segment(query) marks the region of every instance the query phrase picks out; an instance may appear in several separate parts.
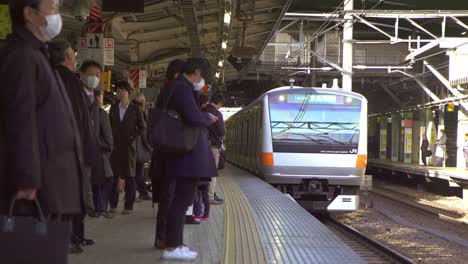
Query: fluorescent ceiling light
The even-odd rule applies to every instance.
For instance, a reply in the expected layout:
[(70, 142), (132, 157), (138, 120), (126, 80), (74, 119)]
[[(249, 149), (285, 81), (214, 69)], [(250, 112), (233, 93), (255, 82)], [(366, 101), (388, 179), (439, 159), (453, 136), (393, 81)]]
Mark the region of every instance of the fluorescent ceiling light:
[(225, 50), (226, 48), (227, 50), (227, 42), (225, 41), (223, 41), (221, 45), (221, 48)]
[(219, 67), (223, 67), (223, 62), (221, 59), (218, 64)]
[(220, 72), (216, 72), (215, 77), (218, 78), (220, 77)]
[(230, 12), (226, 12), (224, 15), (224, 23), (226, 24), (230, 24), (231, 20), (231, 14)]

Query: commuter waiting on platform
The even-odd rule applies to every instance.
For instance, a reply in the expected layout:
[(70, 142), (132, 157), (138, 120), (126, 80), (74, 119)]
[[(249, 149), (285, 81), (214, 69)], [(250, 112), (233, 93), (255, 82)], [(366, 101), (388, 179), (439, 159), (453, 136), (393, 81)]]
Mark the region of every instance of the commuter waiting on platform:
[(421, 150), (421, 156), (422, 162), (424, 166), (427, 166), (427, 157), (429, 157), (432, 155), (432, 151), (430, 150), (429, 149), (429, 142), (425, 133), (423, 134), (423, 138), (420, 150)]
[[(68, 216), (80, 214), (83, 207), (80, 187), (83, 153), (80, 138), (80, 125), (76, 123), (72, 106), (61, 81), (57, 77), (55, 70), (51, 65), (46, 44), (60, 33), (62, 26), (58, 0), (16, 0), (9, 2), (10, 14), (13, 32), (9, 37), (5, 47), (0, 50), (0, 75), (2, 79), (0, 103), (0, 223), (7, 213), (13, 199), (17, 200), (14, 210), (14, 215), (30, 216), (37, 217), (38, 211), (35, 201), (39, 204), (44, 213), (48, 228), (52, 222), (65, 222), (64, 226), (68, 226)], [(2, 256), (9, 255), (11, 259), (1, 258), (0, 263), (34, 263), (39, 261), (37, 252), (41, 253), (43, 263), (47, 262), (49, 252), (42, 252), (43, 244), (31, 244), (44, 241), (35, 233), (32, 225), (22, 231), (11, 243), (4, 241), (0, 250)], [(66, 255), (67, 244), (57, 246), (55, 238), (48, 237), (50, 244), (45, 245), (53, 248), (57, 255)], [(23, 244), (11, 252), (12, 245)], [(20, 255), (23, 261), (13, 260)]]
[(464, 138), (464, 143), (463, 150), (465, 162), (466, 167), (465, 170), (468, 170), (468, 133), (465, 133)]
[(217, 175), (215, 163), (210, 148), (207, 129), (210, 125), (219, 119), (211, 114), (202, 112), (198, 104), (197, 92), (204, 84), (204, 78), (209, 78), (210, 68), (209, 62), (205, 59), (197, 58), (190, 58), (184, 66), (183, 75), (163, 89), (159, 95), (157, 107), (160, 109), (167, 104), (169, 110), (173, 110), (179, 113), (186, 124), (199, 127), (201, 132), (193, 149), (189, 152), (178, 155), (172, 155), (168, 154), (158, 156), (161, 160), (156, 168), (161, 177), (165, 178), (174, 189), (172, 201), (168, 207), (166, 239), (166, 248), (163, 252), (162, 259), (187, 260), (192, 260), (196, 258), (198, 254), (184, 245), (183, 240), (184, 225), (185, 213), (193, 198), (200, 178), (208, 178)]
[(97, 208), (99, 208), (98, 213), (102, 216), (106, 218), (113, 218), (114, 216), (108, 210), (109, 201), (112, 193), (112, 188), (114, 180), (112, 168), (110, 164), (110, 157), (113, 147), (113, 140), (112, 131), (109, 119), (108, 113), (102, 108), (104, 103), (103, 96), (103, 92), (98, 90), (94, 90), (94, 96), (98, 103), (99, 107), (99, 119), (100, 119), (98, 131), (98, 144), (103, 160), (103, 178), (98, 191), (100, 195), (96, 198), (99, 199), (95, 202), (98, 204)]
[(101, 151), (100, 151), (98, 142), (100, 125), (100, 103), (95, 97), (95, 92), (100, 85), (100, 82), (102, 67), (98, 62), (91, 60), (87, 60), (80, 66), (80, 75), (82, 82), (82, 89), (85, 99), (85, 107), (88, 111), (90, 119), (91, 137), (95, 147), (94, 151), (97, 156), (97, 161), (89, 170), (92, 186), (92, 195), (95, 212), (87, 214), (93, 217), (99, 217), (105, 210), (101, 205), (103, 185), (105, 184), (106, 180), (104, 174), (104, 162)]
[(441, 129), (440, 131), (441, 135), (439, 139), (436, 140), (436, 149), (435, 153), (436, 159), (436, 166), (439, 167), (443, 167), (445, 158), (446, 156), (446, 148), (447, 138), (445, 129)]
[[(174, 183), (170, 177), (165, 177), (164, 159), (164, 153), (160, 153), (156, 147), (152, 154), (152, 157), (149, 172), (151, 180), (152, 190), (153, 196), (152, 194), (153, 203), (158, 203), (158, 210), (157, 214), (154, 247), (161, 249), (166, 249), (167, 233), (167, 224), (169, 211), (169, 207), (174, 199)], [(170, 62), (166, 71), (166, 78), (165, 85), (162, 89), (167, 89), (178, 77), (182, 72), (185, 62), (182, 60), (174, 60)], [(148, 118), (149, 119), (148, 126), (148, 135), (151, 135), (151, 130), (153, 127), (152, 113), (150, 110)], [(156, 105), (162, 104), (162, 98), (158, 95)]]
[[(223, 140), (225, 133), (225, 126), (222, 113), (218, 110), (223, 106), (224, 102), (224, 97), (221, 93), (217, 93), (212, 96), (209, 104), (205, 107), (205, 111), (214, 115), (219, 119), (216, 123), (212, 124), (208, 129), (209, 133), (209, 139), (211, 147), (212, 152), (216, 163), (216, 167), (218, 167), (220, 156), (220, 152), (223, 145)], [(210, 199), (212, 204), (222, 204), (223, 200), (218, 196), (216, 192), (217, 182), (217, 177), (213, 177), (210, 186), (209, 190), (210, 194)]]
[(136, 145), (137, 137), (142, 134), (146, 126), (142, 113), (138, 107), (129, 99), (133, 90), (129, 83), (125, 81), (120, 81), (115, 84), (118, 96), (120, 100), (111, 106), (109, 117), (111, 125), (114, 142), (114, 147), (110, 159), (114, 175), (114, 181), (112, 191), (112, 195), (110, 201), (111, 213), (115, 213), (119, 200), (119, 185), (120, 179), (125, 180), (125, 202), (122, 214), (130, 214), (133, 210), (136, 194), (136, 185), (135, 181), (136, 169)]
[(56, 40), (49, 43), (48, 47), (50, 55), (50, 61), (55, 67), (63, 83), (67, 95), (71, 103), (75, 119), (78, 125), (78, 130), (83, 148), (84, 159), (83, 170), (83, 176), (80, 181), (84, 204), (83, 212), (72, 217), (72, 233), (71, 244), (68, 252), (74, 254), (84, 252), (80, 245), (90, 245), (95, 244), (93, 240), (85, 238), (85, 225), (84, 221), (86, 212), (91, 215), (95, 215), (95, 209), (91, 184), (91, 168), (98, 166), (101, 161), (100, 156), (96, 147), (96, 137), (92, 132), (92, 121), (90, 116), (89, 107), (83, 88), (83, 84), (75, 73), (76, 69), (76, 55), (70, 44), (66, 41), (62, 40)]
[[(150, 162), (153, 149), (150, 145), (147, 139), (147, 132), (146, 127), (139, 137), (138, 137), (137, 141), (136, 172), (135, 178), (138, 192), (139, 192), (139, 200), (151, 200), (151, 197), (148, 193), (148, 189), (146, 184), (144, 174), (145, 176), (144, 169), (145, 163)], [(133, 102), (139, 108), (143, 115), (144, 120), (146, 123), (148, 122), (146, 105), (146, 99), (144, 93), (139, 93), (135, 98)]]

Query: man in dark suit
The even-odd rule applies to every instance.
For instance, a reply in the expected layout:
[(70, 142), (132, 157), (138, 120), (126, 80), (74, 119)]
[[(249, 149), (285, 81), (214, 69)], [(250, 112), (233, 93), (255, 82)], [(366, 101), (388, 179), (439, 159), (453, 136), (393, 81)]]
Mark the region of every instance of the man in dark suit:
[(133, 210), (136, 194), (136, 184), (135, 180), (136, 170), (136, 140), (143, 132), (146, 126), (143, 115), (138, 106), (130, 100), (130, 96), (133, 90), (129, 83), (125, 81), (120, 81), (115, 85), (120, 101), (112, 105), (109, 116), (114, 140), (114, 148), (110, 158), (111, 164), (114, 174), (114, 184), (110, 201), (111, 212), (115, 213), (119, 199), (119, 193), (118, 186), (120, 179), (125, 179), (125, 204), (122, 214), (130, 214)]
[(49, 43), (48, 47), (50, 55), (50, 61), (55, 67), (61, 78), (73, 109), (75, 118), (78, 124), (79, 131), (82, 141), (84, 151), (85, 167), (85, 171), (81, 180), (83, 193), (82, 194), (84, 207), (82, 213), (73, 216), (72, 223), (72, 244), (70, 248), (70, 253), (79, 253), (84, 252), (80, 245), (87, 245), (94, 244), (94, 241), (84, 237), (84, 233), (85, 229), (84, 224), (85, 212), (94, 213), (94, 205), (92, 197), (91, 182), (90, 175), (87, 168), (95, 167), (99, 165), (99, 157), (97, 154), (98, 150), (96, 146), (96, 141), (92, 132), (90, 116), (88, 110), (88, 104), (83, 92), (81, 81), (75, 73), (76, 67), (76, 55), (70, 44), (66, 41), (62, 40), (55, 40)]
[[(57, 35), (61, 28), (58, 1), (52, 0), (10, 0), (10, 11), (13, 27), (13, 33), (9, 38), (7, 47), (0, 52), (0, 75), (2, 79), (0, 102), (0, 163), (2, 163), (0, 174), (0, 214), (5, 214), (12, 199), (30, 200), (19, 203), (18, 213), (25, 215), (37, 215), (36, 209), (31, 201), (37, 198), (46, 214), (53, 218), (57, 216), (78, 214), (81, 210), (80, 181), (82, 170), (82, 146), (72, 108), (62, 83), (48, 60), (48, 52), (45, 44)], [(24, 248), (20, 254), (28, 254), (28, 248)]]
[[(87, 60), (80, 66), (80, 75), (82, 83), (82, 88), (81, 90), (85, 98), (85, 107), (88, 111), (90, 117), (91, 137), (93, 142), (95, 142), (95, 146), (99, 146), (98, 142), (100, 125), (100, 103), (95, 97), (95, 92), (100, 85), (101, 73), (102, 67), (98, 62), (91, 60)], [(95, 158), (99, 161), (91, 167), (89, 171), (92, 185), (92, 191), (93, 201), (96, 213), (90, 216), (97, 217), (106, 211), (101, 205), (103, 185), (105, 181), (104, 172), (104, 163), (102, 153), (97, 147), (94, 154), (98, 157)]]

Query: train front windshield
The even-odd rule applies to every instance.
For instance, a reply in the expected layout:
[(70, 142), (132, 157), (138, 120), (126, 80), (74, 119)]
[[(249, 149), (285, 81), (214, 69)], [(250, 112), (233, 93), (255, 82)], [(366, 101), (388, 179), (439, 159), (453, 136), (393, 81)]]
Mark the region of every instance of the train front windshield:
[(357, 146), (359, 142), (359, 130), (361, 106), (361, 100), (343, 95), (316, 93), (312, 91), (309, 93), (295, 93), (289, 91), (282, 94), (278, 94), (270, 95), (269, 100), (270, 116), (273, 142), (292, 143), (297, 143), (315, 146), (311, 152), (324, 153), (352, 153), (357, 151)]

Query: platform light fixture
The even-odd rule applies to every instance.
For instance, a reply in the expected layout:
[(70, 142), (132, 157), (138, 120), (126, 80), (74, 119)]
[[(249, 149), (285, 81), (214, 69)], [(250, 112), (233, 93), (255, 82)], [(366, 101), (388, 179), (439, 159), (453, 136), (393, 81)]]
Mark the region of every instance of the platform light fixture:
[(225, 12), (224, 15), (224, 23), (229, 25), (231, 22), (231, 12)]
[(219, 67), (223, 67), (223, 62), (221, 59), (218, 64)]
[(215, 77), (215, 78), (219, 79), (220, 75), (220, 72), (216, 72)]
[(223, 41), (221, 44), (221, 48), (224, 50), (228, 49), (227, 48), (227, 41)]

